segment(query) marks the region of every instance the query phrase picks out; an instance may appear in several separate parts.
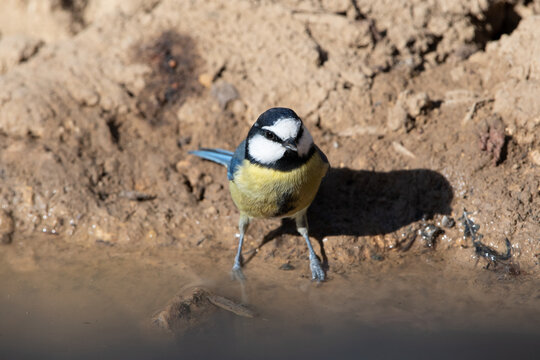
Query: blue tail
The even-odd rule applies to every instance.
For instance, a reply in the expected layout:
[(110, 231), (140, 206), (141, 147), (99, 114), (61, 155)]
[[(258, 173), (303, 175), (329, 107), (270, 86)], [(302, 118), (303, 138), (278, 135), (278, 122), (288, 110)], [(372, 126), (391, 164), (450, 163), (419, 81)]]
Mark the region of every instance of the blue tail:
[(203, 148), (193, 151), (189, 151), (189, 153), (195, 155), (204, 159), (212, 161), (228, 167), (231, 162), (233, 156), (233, 152), (221, 149), (216, 149)]

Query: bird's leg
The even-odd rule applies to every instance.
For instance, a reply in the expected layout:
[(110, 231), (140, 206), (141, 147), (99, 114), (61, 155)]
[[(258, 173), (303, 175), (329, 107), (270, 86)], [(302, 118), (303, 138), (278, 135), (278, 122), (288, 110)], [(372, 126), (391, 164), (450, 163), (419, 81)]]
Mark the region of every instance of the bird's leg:
[(325, 280), (325, 274), (321, 266), (321, 264), (314, 251), (308, 235), (308, 226), (306, 212), (305, 210), (295, 216), (297, 231), (303, 236), (306, 241), (309, 253), (310, 264), (310, 268), (312, 273), (312, 280), (315, 280), (319, 282)]
[(231, 274), (232, 279), (241, 281), (245, 280), (241, 267), (242, 267), (242, 247), (245, 233), (247, 230), (250, 220), (248, 216), (241, 214), (239, 222), (239, 241), (238, 248), (234, 263)]

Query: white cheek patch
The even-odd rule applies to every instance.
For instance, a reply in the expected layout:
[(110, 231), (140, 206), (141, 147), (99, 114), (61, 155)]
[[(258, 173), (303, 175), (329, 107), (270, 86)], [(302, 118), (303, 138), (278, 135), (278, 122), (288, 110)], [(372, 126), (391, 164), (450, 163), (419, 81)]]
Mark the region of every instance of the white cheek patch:
[(248, 151), (251, 156), (257, 161), (262, 164), (270, 164), (275, 162), (282, 158), (286, 150), (282, 145), (273, 141), (269, 140), (264, 137), (260, 135), (255, 135), (249, 140), (248, 147)]
[(283, 140), (291, 139), (295, 139), (297, 135), (300, 128), (300, 123), (297, 119), (289, 118), (283, 118), (278, 120), (271, 126), (265, 126), (261, 128), (272, 132), (276, 135)]
[(303, 131), (297, 145), (298, 153), (300, 157), (307, 155), (313, 144), (313, 139), (311, 135), (308, 130), (304, 127), (303, 126)]

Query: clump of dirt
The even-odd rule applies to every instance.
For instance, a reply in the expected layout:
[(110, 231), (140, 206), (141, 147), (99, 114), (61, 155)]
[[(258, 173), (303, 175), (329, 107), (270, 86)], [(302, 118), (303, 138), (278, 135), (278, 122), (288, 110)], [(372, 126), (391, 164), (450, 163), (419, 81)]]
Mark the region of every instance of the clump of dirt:
[(247, 306), (224, 297), (213, 293), (206, 289), (196, 287), (175, 296), (164, 309), (158, 312), (153, 318), (153, 323), (157, 326), (170, 331), (181, 334), (194, 329), (199, 329), (205, 323), (212, 323), (212, 314), (217, 310), (221, 309), (242, 317), (252, 318), (255, 313)]
[(487, 152), (491, 156), (493, 165), (496, 165), (500, 162), (504, 161), (503, 147), (505, 146), (506, 142), (504, 127), (500, 116), (495, 116), (485, 120), (479, 135), (480, 145), (481, 150)]
[(212, 305), (208, 299), (208, 292), (202, 289), (194, 288), (190, 294), (184, 295), (177, 295), (165, 308), (154, 316), (153, 321), (157, 326), (170, 331), (180, 332), (185, 331), (191, 327), (200, 327), (205, 320), (204, 318), (209, 316), (212, 312), (216, 310)]

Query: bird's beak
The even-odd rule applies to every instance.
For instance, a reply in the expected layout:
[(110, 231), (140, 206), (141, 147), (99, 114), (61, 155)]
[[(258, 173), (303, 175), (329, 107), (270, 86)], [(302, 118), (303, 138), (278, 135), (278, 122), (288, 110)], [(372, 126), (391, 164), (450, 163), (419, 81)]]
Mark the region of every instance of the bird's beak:
[(288, 139), (282, 143), (285, 148), (292, 151), (297, 152), (297, 146), (293, 139)]

